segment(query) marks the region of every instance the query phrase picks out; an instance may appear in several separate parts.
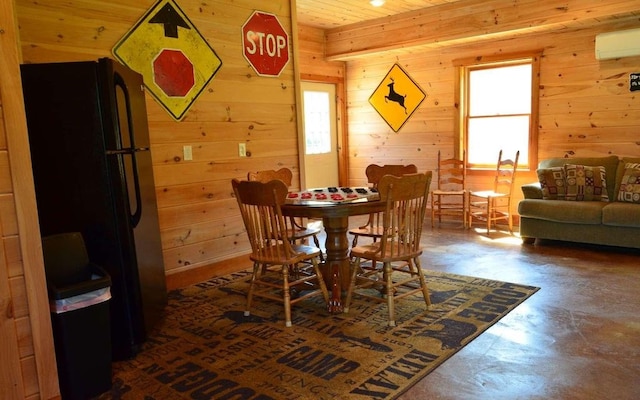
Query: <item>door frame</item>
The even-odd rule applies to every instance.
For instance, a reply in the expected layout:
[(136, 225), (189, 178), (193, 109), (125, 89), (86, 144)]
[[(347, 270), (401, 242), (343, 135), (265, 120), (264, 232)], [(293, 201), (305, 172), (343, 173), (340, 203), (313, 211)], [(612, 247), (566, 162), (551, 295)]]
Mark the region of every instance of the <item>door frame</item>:
[[(338, 167), (338, 177), (340, 186), (348, 186), (348, 167), (349, 165), (348, 158), (349, 153), (348, 144), (346, 106), (346, 97), (344, 79), (340, 77), (330, 77), (326, 76), (302, 73), (300, 76), (300, 81), (316, 83), (334, 84), (336, 91), (336, 123)], [(298, 126), (299, 155), (300, 175), (300, 183), (301, 187), (306, 187), (304, 165), (304, 128), (300, 122)], [(301, 85), (298, 85), (298, 94), (297, 98), (301, 101), (302, 95)], [(303, 107), (298, 107), (299, 111), (298, 118), (302, 122), (301, 108)]]

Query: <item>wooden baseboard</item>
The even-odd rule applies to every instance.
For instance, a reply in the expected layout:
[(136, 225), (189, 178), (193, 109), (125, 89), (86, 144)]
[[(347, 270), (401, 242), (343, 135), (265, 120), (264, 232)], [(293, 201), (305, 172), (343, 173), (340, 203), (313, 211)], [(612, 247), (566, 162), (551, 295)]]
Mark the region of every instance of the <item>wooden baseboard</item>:
[(172, 290), (181, 288), (216, 277), (243, 270), (251, 267), (252, 263), (247, 254), (216, 263), (191, 269), (184, 271), (171, 274), (166, 276), (167, 290)]

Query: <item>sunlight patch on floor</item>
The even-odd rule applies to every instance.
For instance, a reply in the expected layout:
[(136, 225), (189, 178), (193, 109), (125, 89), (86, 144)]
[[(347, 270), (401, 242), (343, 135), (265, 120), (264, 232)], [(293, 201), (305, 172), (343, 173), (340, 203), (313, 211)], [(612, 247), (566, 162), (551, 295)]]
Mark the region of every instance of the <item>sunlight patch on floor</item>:
[(534, 341), (530, 333), (521, 329), (521, 328), (512, 326), (496, 324), (491, 329), (490, 333), (500, 337), (501, 338), (512, 342), (521, 345), (529, 345)]
[(495, 243), (499, 243), (511, 245), (515, 245), (519, 246), (522, 244), (522, 240), (518, 232), (511, 234), (505, 231), (490, 230), (488, 236), (485, 228), (471, 228), (480, 236), (480, 240)]

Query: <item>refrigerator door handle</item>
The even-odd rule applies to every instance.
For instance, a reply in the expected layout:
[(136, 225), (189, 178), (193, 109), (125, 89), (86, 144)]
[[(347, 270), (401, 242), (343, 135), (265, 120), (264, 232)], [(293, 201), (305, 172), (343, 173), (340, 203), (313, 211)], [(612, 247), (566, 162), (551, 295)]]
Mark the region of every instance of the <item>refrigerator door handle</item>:
[(142, 210), (142, 203), (140, 191), (140, 187), (139, 178), (136, 160), (136, 156), (135, 152), (131, 153), (132, 160), (134, 181), (135, 193), (136, 207), (131, 216), (131, 221), (134, 228), (139, 224), (141, 218)]
[(108, 155), (123, 155), (130, 154), (134, 152), (144, 151), (148, 151), (149, 149), (150, 148), (146, 148), (142, 147), (143, 148), (134, 148), (136, 149), (131, 148), (127, 148), (116, 150), (107, 150), (106, 153)]
[[(113, 151), (119, 154), (123, 157), (129, 155), (131, 158), (131, 162), (134, 191), (135, 201), (135, 205), (131, 207), (131, 212), (130, 216), (132, 225), (135, 228), (140, 222), (142, 211), (142, 203), (140, 186), (138, 169), (136, 159), (136, 151), (147, 151), (148, 149), (144, 148), (136, 149), (134, 139), (134, 128), (130, 96), (129, 92), (124, 80), (121, 75), (116, 72), (114, 74), (114, 85), (119, 87), (124, 95), (124, 104), (126, 112), (126, 121), (127, 127), (126, 131), (129, 135), (128, 142), (132, 147)], [(122, 127), (119, 127), (119, 132), (123, 132)], [(122, 121), (119, 117), (117, 121)], [(131, 206), (131, 197), (130, 204)]]

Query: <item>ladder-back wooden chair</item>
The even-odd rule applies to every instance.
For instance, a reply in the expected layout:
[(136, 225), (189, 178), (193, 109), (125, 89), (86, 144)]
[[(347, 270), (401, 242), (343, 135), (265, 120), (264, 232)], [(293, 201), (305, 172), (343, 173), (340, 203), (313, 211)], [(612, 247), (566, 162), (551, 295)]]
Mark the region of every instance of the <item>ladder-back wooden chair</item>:
[[(431, 304), (425, 278), (421, 268), (420, 257), (422, 253), (420, 242), (432, 172), (423, 173), (400, 176), (385, 175), (380, 181), (378, 186), (381, 200), (386, 202), (386, 209), (383, 213), (383, 231), (380, 240), (367, 245), (359, 245), (353, 248), (350, 254), (355, 260), (355, 264), (352, 268), (351, 278), (344, 309), (347, 313), (354, 294), (379, 302), (387, 302), (389, 326), (396, 326), (394, 302), (415, 293), (421, 293), (428, 308)], [(361, 260), (369, 260), (372, 262), (363, 264)], [(377, 290), (381, 284), (385, 284), (382, 290)]]
[(506, 221), (508, 226), (509, 232), (513, 233), (512, 206), (512, 199), (519, 156), (519, 151), (517, 151), (514, 159), (503, 159), (503, 153), (500, 149), (492, 190), (470, 191), (468, 203), (468, 226), (471, 227), (474, 220), (485, 222), (488, 235), (492, 227), (496, 225), (498, 221)]
[[(291, 225), (291, 230), (287, 236), (292, 243), (302, 243), (309, 238), (311, 237), (316, 247), (321, 248), (318, 236), (321, 232), (321, 229), (317, 228), (310, 228), (307, 224), (305, 219), (290, 217)], [(282, 168), (278, 170), (265, 170), (254, 172), (249, 172), (246, 178), (250, 181), (259, 181), (265, 183), (275, 179), (283, 181), (288, 189), (291, 185), (293, 175), (290, 169), (286, 168)], [(324, 261), (324, 255), (321, 253), (320, 257), (321, 261)]]
[(249, 257), (253, 262), (253, 272), (247, 298), (245, 316), (250, 315), (251, 304), (254, 296), (275, 300), (284, 303), (285, 326), (291, 327), (291, 306), (309, 297), (321, 294), (328, 304), (329, 295), (319, 267), (320, 249), (314, 246), (295, 244), (282, 239), (291, 228), (289, 218), (282, 216), (281, 207), (285, 202), (288, 191), (286, 184), (279, 180), (273, 180), (267, 183), (256, 181), (240, 181), (234, 178), (232, 185), (251, 246), (252, 252)]
[(431, 193), (431, 223), (432, 229), (435, 225), (436, 216), (440, 224), (442, 216), (452, 216), (461, 218), (464, 227), (467, 227), (467, 210), (466, 171), (466, 153), (464, 150), (461, 158), (449, 158), (443, 159), (439, 150), (438, 152), (438, 161), (436, 187)]
[[(365, 173), (368, 181), (372, 188), (377, 189), (379, 183), (382, 177), (386, 175), (400, 176), (404, 175), (418, 173), (417, 168), (414, 164), (402, 165), (389, 164), (380, 166), (381, 165), (371, 164), (366, 167)], [(382, 236), (382, 221), (381, 219), (382, 213), (374, 213), (369, 215), (368, 219), (365, 225), (351, 229), (347, 232), (353, 236), (352, 247), (356, 247), (360, 236), (372, 238), (375, 241)]]

